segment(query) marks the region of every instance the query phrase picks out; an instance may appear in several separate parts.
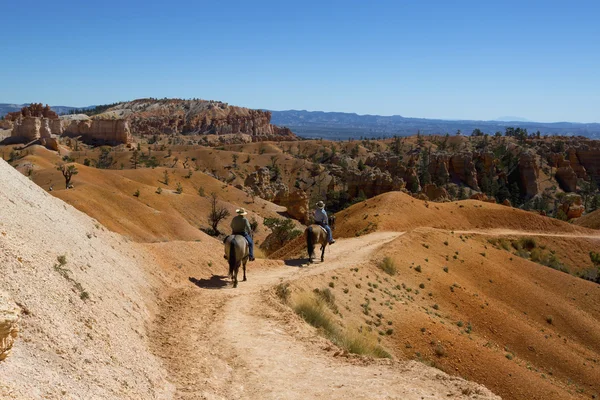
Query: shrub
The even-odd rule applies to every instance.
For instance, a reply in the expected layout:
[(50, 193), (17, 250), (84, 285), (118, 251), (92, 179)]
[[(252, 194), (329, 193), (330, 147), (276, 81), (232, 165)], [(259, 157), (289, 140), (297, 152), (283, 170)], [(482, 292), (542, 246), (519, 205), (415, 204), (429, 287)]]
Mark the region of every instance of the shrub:
[(292, 220), (285, 218), (264, 218), (264, 225), (272, 230), (272, 234), (276, 239), (277, 242), (280, 246), (289, 241), (299, 236), (302, 232), (296, 228)]
[(176, 193), (179, 194), (183, 193), (183, 188), (180, 182), (178, 182), (176, 188)]
[(446, 351), (442, 344), (441, 343), (437, 343), (434, 349), (436, 356), (441, 357), (442, 357), (446, 355)]
[(443, 269), (444, 272), (448, 273), (449, 270), (447, 266), (444, 266)]
[(549, 324), (553, 324), (553, 317), (552, 315), (548, 315), (547, 317), (546, 315), (546, 322)]
[(415, 271), (420, 272), (418, 273), (422, 272), (422, 269), (420, 265), (418, 265), (415, 267)]
[(140, 190), (138, 189), (134, 192), (133, 196), (135, 197), (139, 197), (140, 195)]
[(537, 247), (537, 243), (535, 239), (533, 238), (521, 238), (518, 242), (521, 248), (523, 248), (529, 251), (530, 251)]
[(275, 287), (275, 291), (276, 295), (280, 298), (283, 303), (287, 303), (289, 299), (290, 295), (289, 283), (280, 283)]
[(378, 266), (381, 270), (387, 274), (392, 276), (396, 274), (397, 272), (397, 268), (394, 261), (389, 257), (385, 257), (378, 265)]
[(155, 192), (157, 194), (161, 194), (163, 190), (162, 189), (161, 187), (158, 187)]
[(66, 255), (61, 255), (57, 257), (57, 260), (59, 264), (61, 267), (65, 265), (66, 265), (67, 261), (66, 260)]

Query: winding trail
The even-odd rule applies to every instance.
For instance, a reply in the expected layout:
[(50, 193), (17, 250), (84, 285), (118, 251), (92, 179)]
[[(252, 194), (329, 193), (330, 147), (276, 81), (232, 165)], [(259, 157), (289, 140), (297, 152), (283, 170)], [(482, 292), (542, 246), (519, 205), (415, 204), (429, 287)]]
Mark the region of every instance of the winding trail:
[(326, 348), (328, 342), (318, 336), (304, 324), (298, 325), (291, 312), (270, 296), (269, 289), (283, 281), (290, 281), (342, 268), (349, 268), (369, 262), (379, 248), (404, 234), (396, 232), (379, 232), (357, 238), (341, 239), (326, 253), (325, 262), (307, 267), (284, 265), (276, 268), (256, 270), (250, 265), (247, 282), (241, 282), (236, 290), (229, 287), (189, 287), (174, 290), (165, 303), (153, 334), (153, 351), (164, 360), (171, 381), (176, 387), (176, 399), (392, 399), (423, 399), (460, 398), (463, 392), (474, 393), (468, 398), (485, 399), (498, 398), (481, 386), (453, 377), (417, 362), (382, 360), (370, 361), (360, 358), (334, 357)]
[[(574, 233), (549, 233), (545, 232), (523, 231), (507, 229), (489, 229), (487, 230), (457, 230), (451, 231), (457, 234), (472, 234), (490, 236), (527, 236), (550, 237), (585, 239), (600, 240), (600, 235), (589, 235)], [(419, 232), (430, 231), (448, 232), (448, 230), (444, 229), (425, 227), (417, 228), (413, 231)]]

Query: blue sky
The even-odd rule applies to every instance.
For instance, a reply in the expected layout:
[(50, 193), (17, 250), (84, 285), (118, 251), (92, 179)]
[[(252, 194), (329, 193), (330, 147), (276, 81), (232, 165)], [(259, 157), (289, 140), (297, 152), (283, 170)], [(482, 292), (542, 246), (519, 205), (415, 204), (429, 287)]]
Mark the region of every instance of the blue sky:
[(375, 1), (248, 1), (210, 2), (181, 0), (168, 2), (138, 1), (69, 2), (53, 1), (5, 2), (2, 6), (2, 37), (0, 44), (0, 102), (42, 102), (50, 104), (78, 106), (107, 103), (144, 97), (169, 97), (214, 99), (252, 108), (321, 110), (433, 118), (468, 119), (492, 119), (502, 116), (516, 116), (538, 121), (600, 122), (600, 1)]

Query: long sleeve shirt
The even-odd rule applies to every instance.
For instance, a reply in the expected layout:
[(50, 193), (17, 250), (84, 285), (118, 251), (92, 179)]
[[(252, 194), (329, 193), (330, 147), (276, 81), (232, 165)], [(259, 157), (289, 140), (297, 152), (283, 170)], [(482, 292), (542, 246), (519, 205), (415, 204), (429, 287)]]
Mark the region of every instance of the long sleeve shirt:
[(238, 215), (232, 219), (231, 226), (233, 234), (241, 234), (246, 233), (251, 236), (252, 230), (249, 221), (243, 216), (242, 215)]
[(314, 215), (314, 219), (316, 223), (327, 225), (328, 223), (328, 218), (327, 214), (325, 210), (320, 208), (315, 210)]

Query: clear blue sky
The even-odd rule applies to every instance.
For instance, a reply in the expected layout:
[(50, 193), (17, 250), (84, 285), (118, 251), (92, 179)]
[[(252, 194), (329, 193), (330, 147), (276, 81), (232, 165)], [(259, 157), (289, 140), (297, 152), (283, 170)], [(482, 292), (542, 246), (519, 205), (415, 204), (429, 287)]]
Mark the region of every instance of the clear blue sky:
[(20, 103), (37, 101), (55, 105), (85, 106), (144, 97), (169, 97), (214, 99), (252, 108), (321, 110), (434, 118), (471, 119), (494, 119), (501, 116), (516, 116), (538, 121), (600, 122), (600, 1), (445, 1), (225, 1), (71, 1), (33, 1), (2, 3), (2, 39), (0, 43), (0, 102)]

